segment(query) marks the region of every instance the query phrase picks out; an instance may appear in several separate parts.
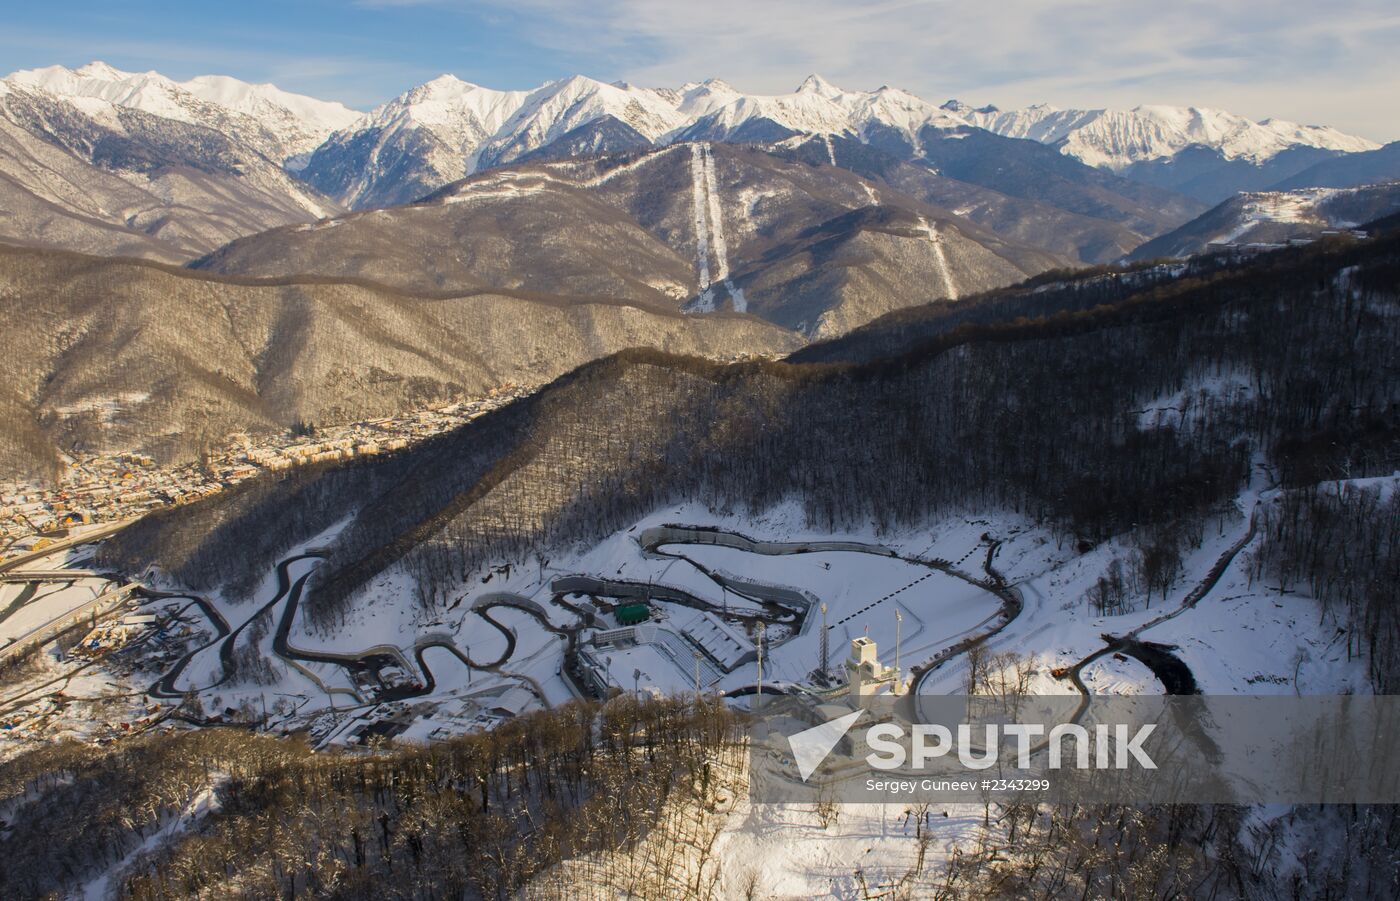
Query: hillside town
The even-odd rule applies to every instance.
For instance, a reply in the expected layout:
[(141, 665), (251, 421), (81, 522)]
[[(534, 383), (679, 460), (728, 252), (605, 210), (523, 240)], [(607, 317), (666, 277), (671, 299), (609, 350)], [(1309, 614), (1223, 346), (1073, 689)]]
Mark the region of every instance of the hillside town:
[(285, 471), (299, 466), (395, 452), (430, 437), (448, 431), (529, 393), (531, 388), (507, 384), (485, 395), (396, 416), (334, 426), (291, 428), (276, 436), (229, 435), (223, 449), (198, 461), (166, 464), (138, 451), (104, 454), (74, 454), (65, 460), (66, 468), (59, 483), (0, 480), (0, 560), (43, 548), (48, 543), (65, 536), (70, 528), (129, 519), (165, 507), (188, 503), (218, 493), (265, 472)]

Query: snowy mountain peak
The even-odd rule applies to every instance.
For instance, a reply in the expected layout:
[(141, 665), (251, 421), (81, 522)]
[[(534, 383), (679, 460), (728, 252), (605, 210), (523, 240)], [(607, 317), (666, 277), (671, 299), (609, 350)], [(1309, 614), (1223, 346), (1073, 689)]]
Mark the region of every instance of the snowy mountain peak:
[[(970, 117), (978, 115), (992, 115), (1002, 112), (994, 105), (988, 105), (978, 108), (957, 99), (950, 99), (939, 106), (939, 110), (955, 117)], [(1046, 109), (1053, 109), (1044, 105), (1036, 107), (1030, 107), (1029, 110)]]
[(1310, 126), (1274, 119), (1258, 122), (1227, 112), (1208, 108), (1143, 105), (1130, 109), (1061, 110), (1044, 103), (1017, 110), (958, 110), (970, 123), (1008, 137), (1025, 138), (1060, 146), (1062, 151), (1092, 166), (1120, 170), (1140, 161), (1168, 158), (1194, 144), (1214, 149), (1226, 159), (1242, 159), (1259, 165), (1291, 146), (1302, 146), (1347, 152), (1375, 149), (1378, 145), (1365, 139), (1347, 135), (1330, 128)]
[(576, 75), (546, 84), (527, 94), (510, 116), (492, 130), (496, 133), (474, 150), (474, 168), (507, 162), (540, 147), (578, 128), (606, 118), (611, 118), (623, 123), (650, 141), (656, 141), (684, 125), (687, 117), (678, 107), (674, 97), (668, 97), (659, 92), (630, 86), (622, 88), (580, 75)]
[(450, 73), (443, 73), (426, 82), (419, 87), (433, 89), (476, 89), (481, 87), (473, 83), (465, 81)]
[(796, 93), (813, 93), (831, 99), (841, 96), (844, 92), (817, 74), (812, 74), (807, 77), (798, 88)]
[(347, 127), (359, 118), (359, 114), (339, 104), (283, 91), (270, 84), (254, 85), (227, 76), (201, 76), (180, 84), (157, 72), (134, 73), (122, 71), (102, 61), (93, 61), (75, 70), (60, 65), (14, 72), (4, 80), (18, 86), (39, 91), (80, 108), (85, 113), (114, 121), (116, 108), (134, 109), (164, 118), (209, 127), (234, 136), (278, 162), (313, 150), (334, 130)]
[[(108, 80), (118, 80), (131, 77), (131, 73), (123, 72), (102, 61), (94, 60), (75, 70), (73, 74), (86, 78), (92, 78)], [(62, 66), (48, 67), (48, 71), (55, 70), (64, 70)], [(155, 75), (155, 72), (148, 72), (149, 75)]]
[(206, 75), (181, 83), (181, 87), (203, 100), (255, 117), (274, 115), (279, 111), (290, 113), (311, 131), (324, 136), (335, 130), (346, 127), (361, 118), (362, 114), (337, 102), (321, 100), (283, 90), (269, 83), (251, 84), (228, 76)]

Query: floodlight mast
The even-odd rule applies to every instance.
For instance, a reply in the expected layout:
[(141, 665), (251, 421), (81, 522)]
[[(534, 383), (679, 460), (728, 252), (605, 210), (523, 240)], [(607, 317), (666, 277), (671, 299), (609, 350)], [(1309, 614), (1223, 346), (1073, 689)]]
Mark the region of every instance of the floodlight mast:
[(900, 666), (900, 644), (902, 617), (901, 611), (896, 607), (895, 612), (896, 628), (895, 641), (896, 645), (895, 652), (894, 681), (894, 694), (899, 694), (901, 685), (900, 676), (901, 671)]
[(756, 707), (761, 703), (763, 678), (763, 642), (765, 630), (765, 624), (761, 621), (757, 624), (756, 633), (757, 666)]

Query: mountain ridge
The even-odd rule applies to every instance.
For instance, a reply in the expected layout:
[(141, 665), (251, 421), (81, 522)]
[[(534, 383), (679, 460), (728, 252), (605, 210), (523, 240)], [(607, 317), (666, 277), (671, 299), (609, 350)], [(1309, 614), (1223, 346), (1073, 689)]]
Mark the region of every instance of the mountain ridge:
[[(930, 199), (920, 199), (837, 166), (774, 153), (762, 148), (699, 142), (597, 157), (511, 164), (455, 182), (413, 204), (378, 211), (361, 211), (311, 226), (293, 226), (241, 239), (192, 265), (242, 275), (357, 275), (415, 291), (507, 287), (554, 293), (607, 293), (645, 304), (702, 312), (725, 308), (750, 311), (804, 334), (829, 334), (903, 305), (1009, 284), (1072, 259), (1003, 238)], [(987, 194), (921, 169), (908, 176), (929, 192), (986, 201)], [(1000, 198), (1008, 209), (1027, 207), (1013, 198)]]
[[(671, 88), (643, 88), (624, 83), (608, 84), (575, 74), (527, 91), (495, 91), (442, 75), (375, 108), (363, 120), (332, 135), (313, 158), (306, 175), (312, 184), (353, 206), (415, 199), (404, 191), (374, 190), (378, 150), (421, 142), (433, 145), (430, 167), (444, 183), (537, 152), (565, 134), (603, 118), (615, 118), (656, 144), (698, 140), (738, 142), (777, 140), (798, 134), (847, 135), (869, 141), (874, 133), (892, 133), (914, 148), (922, 129), (972, 126), (1006, 137), (1037, 141), (1093, 168), (1130, 173), (1135, 165), (1171, 158), (1193, 148), (1207, 147), (1219, 154), (1221, 168), (1239, 160), (1256, 169), (1289, 148), (1309, 147), (1332, 154), (1371, 151), (1380, 145), (1330, 128), (1270, 119), (1258, 122), (1226, 112), (1196, 107), (1141, 106), (1130, 110), (1062, 110), (1044, 104), (1004, 113), (992, 106), (976, 109), (953, 100), (939, 106), (888, 84), (870, 92), (846, 91), (813, 74), (790, 94), (765, 95), (741, 93), (717, 78)], [(356, 191), (344, 192), (347, 169), (361, 173)]]

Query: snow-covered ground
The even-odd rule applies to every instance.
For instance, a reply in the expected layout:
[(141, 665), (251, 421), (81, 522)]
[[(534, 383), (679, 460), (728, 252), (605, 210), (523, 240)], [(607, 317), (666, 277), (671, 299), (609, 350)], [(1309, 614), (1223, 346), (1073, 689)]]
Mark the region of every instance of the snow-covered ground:
[[(1115, 564), (1131, 569), (1131, 536), (1108, 541), (1086, 552), (1018, 515), (999, 511), (949, 515), (918, 528), (882, 533), (870, 525), (833, 535), (809, 528), (795, 502), (754, 514), (717, 513), (697, 504), (664, 507), (595, 544), (524, 563), (494, 565), (469, 576), (460, 595), (435, 609), (424, 609), (406, 572), (392, 567), (358, 593), (341, 626), (327, 634), (296, 617), (288, 643), (303, 652), (387, 655), (421, 681), (420, 658), (432, 675), (432, 692), (387, 704), (372, 697), (339, 664), (274, 661), (272, 685), (226, 682), (216, 643), (192, 657), (177, 686), (198, 690), (206, 709), (273, 707), (268, 727), (307, 728), (320, 745), (349, 743), (363, 725), (392, 718), (404, 725), (399, 741), (424, 741), (491, 726), (513, 713), (567, 701), (577, 690), (562, 674), (567, 630), (578, 628), (579, 593), (555, 603), (555, 580), (573, 576), (683, 590), (695, 599), (691, 605), (653, 599), (653, 617), (637, 642), (597, 649), (613, 687), (676, 693), (693, 687), (693, 662), (655, 636), (675, 633), (697, 617), (711, 617), (750, 641), (756, 618), (769, 618), (765, 683), (803, 682), (818, 663), (821, 622), (816, 603), (827, 604), (828, 666), (838, 667), (855, 636), (875, 638), (883, 662), (893, 664), (897, 609), (902, 616), (899, 653), (906, 673), (964, 637), (1001, 627), (984, 645), (988, 655), (1013, 654), (1030, 663), (1033, 693), (1075, 693), (1072, 682), (1053, 675), (1098, 654), (1079, 674), (1093, 694), (1158, 694), (1164, 690), (1151, 669), (1130, 656), (1104, 652), (1106, 634), (1170, 645), (1206, 694), (1330, 694), (1367, 691), (1364, 661), (1349, 659), (1335, 623), (1321, 619), (1315, 601), (1249, 581), (1250, 513), (1273, 492), (1253, 486), (1238, 497), (1234, 509), (1207, 523), (1199, 546), (1186, 550), (1181, 576), (1164, 596), (1129, 586), (1124, 613), (1100, 616), (1087, 601), (1094, 584)], [(756, 805), (738, 798), (713, 849), (728, 882), (753, 882), (765, 897), (853, 896), (906, 874), (919, 855), (914, 816), (905, 805)], [(1219, 373), (1145, 405), (1140, 426), (1149, 429), (1189, 415), (1191, 403), (1203, 398), (1223, 402), (1249, 386), (1232, 373)], [(926, 812), (925, 872), (981, 830), (981, 807), (934, 808)], [(711, 528), (770, 543), (852, 542), (860, 547), (784, 553), (765, 543), (748, 550), (676, 537), (644, 548), (642, 537), (665, 525)], [(771, 608), (722, 586), (716, 575), (732, 586), (760, 584), (810, 599), (810, 613), (796, 630)], [(270, 572), (250, 601), (208, 598), (234, 629), (279, 596), (278, 574)], [(966, 686), (966, 655), (954, 655), (919, 683), (924, 694), (956, 694)], [(147, 703), (139, 687), (116, 684), (96, 664), (72, 681), (74, 695), (129, 692), (133, 702)], [(1022, 601), (1020, 613), (1006, 623), (1000, 598), (975, 582), (990, 579), (988, 563)], [(757, 668), (750, 661), (705, 683), (715, 690), (752, 686)], [(267, 657), (286, 597), (269, 607), (259, 647)], [(288, 552), (290, 557), (325, 544), (346, 522)], [(293, 581), (321, 564), (310, 558), (287, 564)], [(1365, 481), (1393, 488), (1400, 477)]]
[(754, 804), (745, 799), (738, 802), (714, 847), (728, 897), (744, 897), (750, 885), (756, 891), (752, 897), (793, 899), (825, 897), (847, 899), (879, 897), (882, 889), (896, 883), (918, 865), (921, 831), (928, 839), (923, 862), (924, 872), (937, 872), (959, 844), (973, 841), (982, 825), (982, 808), (976, 804), (932, 805), (927, 811), (904, 804), (839, 804), (828, 810), (826, 819), (815, 805)]
[(31, 590), (24, 584), (11, 583), (0, 585), (0, 638), (0, 647), (21, 638), (72, 611), (79, 609), (101, 594), (107, 580), (95, 577), (80, 579), (72, 583), (47, 583), (40, 585), (29, 600), (25, 600)]
[[(513, 711), (567, 702), (578, 690), (563, 674), (567, 632), (582, 627), (576, 608), (590, 597), (571, 591), (556, 602), (555, 580), (575, 576), (682, 591), (694, 600), (685, 604), (653, 597), (651, 623), (620, 647), (594, 648), (589, 629), (578, 641), (604, 668), (612, 686), (675, 693), (693, 689), (695, 661), (681, 634), (701, 621), (728, 632), (736, 663), (725, 671), (707, 662), (701, 680), (708, 689), (724, 691), (753, 685), (758, 675), (751, 651), (759, 618), (767, 621), (763, 672), (766, 684), (802, 683), (821, 665), (821, 603), (827, 605), (827, 669), (839, 671), (854, 637), (874, 638), (883, 663), (895, 664), (896, 644), (906, 674), (964, 638), (1000, 629), (984, 646), (990, 656), (1013, 653), (1031, 661), (1034, 692), (1075, 692), (1071, 682), (1051, 675), (1105, 649), (1104, 633), (1171, 645), (1206, 693), (1325, 693), (1365, 690), (1364, 665), (1347, 657), (1334, 623), (1322, 622), (1311, 599), (1248, 584), (1248, 546), (1238, 552), (1212, 589), (1190, 609), (1179, 609), (1212, 566), (1239, 543), (1258, 495), (1246, 492), (1234, 511), (1209, 524), (1199, 547), (1187, 550), (1182, 575), (1165, 597), (1130, 587), (1123, 614), (1097, 615), (1086, 598), (1113, 563), (1130, 571), (1133, 549), (1125, 536), (1084, 553), (1015, 514), (954, 514), (916, 529), (880, 534), (871, 526), (831, 535), (806, 527), (798, 504), (785, 504), (754, 515), (718, 514), (694, 503), (662, 508), (595, 544), (529, 563), (488, 567), (465, 580), (461, 594), (435, 610), (422, 606), (413, 580), (400, 568), (390, 568), (359, 592), (338, 628), (321, 632), (306, 622), (304, 597), (287, 639), (294, 651), (358, 657), (378, 653), (409, 681), (432, 685), (414, 704), (453, 706), (466, 699), (487, 707), (509, 694)], [(175, 692), (196, 691), (209, 712), (277, 704), (291, 725), (321, 712), (374, 710), (376, 686), (337, 662), (282, 660), (273, 651), (274, 633), (288, 603), (271, 571), (250, 599), (205, 598), (237, 633), (231, 650), (244, 653), (252, 640), (271, 665), (260, 684), (228, 680), (219, 640), (196, 650), (171, 684)], [(666, 524), (718, 529), (763, 542), (855, 541), (851, 548), (778, 554), (678, 539), (644, 549), (641, 536)], [(1232, 373), (1222, 373), (1144, 405), (1144, 428), (1189, 415), (1192, 404), (1206, 398), (1219, 402), (1249, 387)], [(1105, 654), (1083, 668), (1082, 679), (1092, 693), (1160, 693), (1163, 687), (1143, 664)], [(965, 688), (966, 657), (955, 653), (920, 681), (921, 693), (957, 694)], [(994, 548), (992, 565), (1020, 598), (1022, 610), (1004, 623), (1001, 599), (984, 587), (988, 550)], [(778, 614), (744, 586), (768, 586), (805, 599), (807, 615)], [(289, 559), (331, 541), (345, 521), (286, 554)], [(310, 556), (286, 564), (292, 583), (322, 564)], [(54, 602), (82, 603), (96, 587), (54, 591)], [(602, 594), (603, 611), (629, 599)], [(598, 626), (615, 625), (605, 613)]]
[[(760, 554), (727, 547), (683, 543), (663, 544), (646, 554), (638, 541), (645, 530), (667, 524), (719, 527), (758, 540), (791, 541), (853, 540), (911, 557), (962, 559), (969, 576), (982, 577), (984, 520), (950, 523), (942, 532), (916, 531), (903, 535), (876, 535), (873, 529), (835, 535), (805, 529), (796, 504), (776, 508), (761, 516), (718, 516), (699, 506), (687, 505), (659, 510), (589, 548), (552, 558), (544, 565), (497, 566), (466, 581), (469, 588), (444, 611), (425, 613), (417, 606), (412, 582), (401, 571), (389, 570), (360, 593), (344, 624), (331, 635), (315, 634), (299, 621), (289, 639), (295, 648), (346, 653), (388, 643), (409, 652), (423, 634), (444, 633), (477, 664), (494, 661), (506, 650), (505, 636), (482, 612), (515, 634), (515, 648), (498, 673), (477, 673), (478, 689), (521, 675), (543, 684), (558, 676), (565, 643), (542, 629), (535, 617), (509, 607), (489, 606), (495, 598), (512, 597), (537, 603), (557, 629), (577, 625), (577, 617), (552, 601), (554, 580), (575, 575), (677, 588), (710, 605), (710, 613), (753, 638), (752, 626), (741, 621), (762, 612), (762, 604), (722, 587), (708, 573), (807, 593), (814, 603), (800, 631), (773, 626), (767, 636), (765, 679), (798, 682), (819, 666), (821, 601), (826, 603), (830, 630), (827, 666), (838, 670), (852, 638), (869, 635), (893, 663), (897, 609), (903, 618), (899, 636), (906, 666), (920, 662), (996, 616), (1001, 602), (989, 592), (925, 565), (875, 552), (833, 550), (787, 555)], [(632, 689), (636, 669), (644, 673), (639, 686), (669, 693), (693, 688), (693, 663), (688, 652), (677, 661), (647, 643), (633, 649), (608, 651), (612, 684)], [(698, 614), (689, 607), (657, 600), (654, 622), (661, 632), (678, 630)], [(728, 673), (713, 687), (722, 690), (752, 685), (757, 668), (751, 663)], [(274, 579), (261, 590), (265, 596), (275, 593)]]

